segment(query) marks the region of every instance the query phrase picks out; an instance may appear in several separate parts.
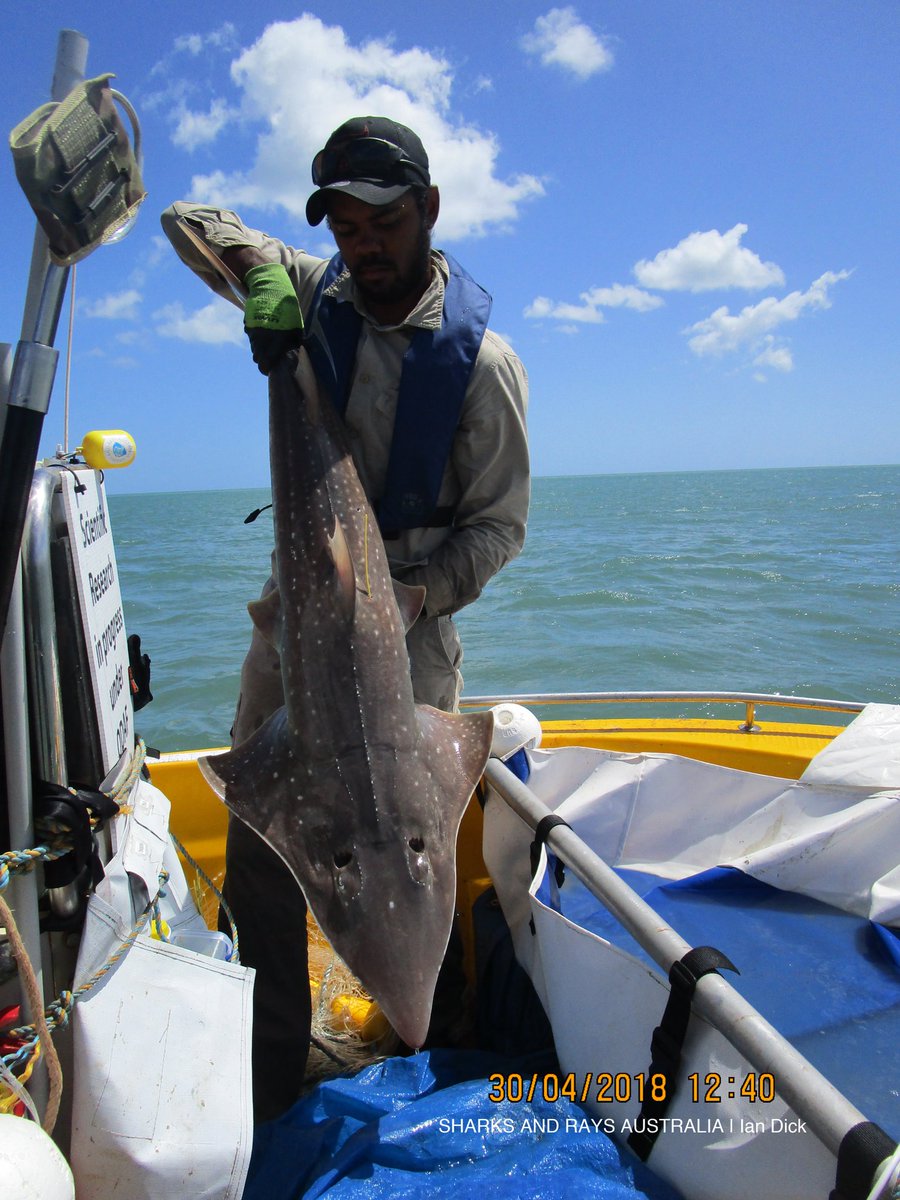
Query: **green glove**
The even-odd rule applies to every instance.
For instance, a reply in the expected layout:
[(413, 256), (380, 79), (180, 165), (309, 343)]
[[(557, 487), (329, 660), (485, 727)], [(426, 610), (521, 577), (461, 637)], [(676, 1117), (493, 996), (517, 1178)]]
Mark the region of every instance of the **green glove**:
[(303, 322), (297, 297), (287, 272), (281, 264), (267, 263), (250, 268), (244, 278), (248, 291), (244, 314), (244, 328), (250, 342), (253, 358), (262, 373), (267, 375), (284, 354), (300, 345), (302, 340)]

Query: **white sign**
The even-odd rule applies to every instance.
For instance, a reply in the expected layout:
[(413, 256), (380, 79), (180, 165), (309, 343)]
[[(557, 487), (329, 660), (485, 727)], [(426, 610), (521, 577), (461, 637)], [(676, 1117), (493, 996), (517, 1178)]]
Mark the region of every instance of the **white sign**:
[(117, 566), (105, 490), (99, 472), (83, 470), (62, 472), (62, 488), (83, 626), (99, 729), (104, 772), (108, 773), (123, 755), (133, 750), (133, 725), (127, 644)]

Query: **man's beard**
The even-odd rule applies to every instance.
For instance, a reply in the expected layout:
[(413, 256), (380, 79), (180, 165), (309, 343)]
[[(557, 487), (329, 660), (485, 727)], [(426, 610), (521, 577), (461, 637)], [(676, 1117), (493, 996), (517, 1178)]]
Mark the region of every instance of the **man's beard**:
[[(428, 285), (431, 274), (431, 240), (430, 231), (422, 219), (412, 261), (407, 271), (398, 272), (395, 261), (388, 258), (370, 257), (355, 264), (351, 275), (360, 297), (365, 301), (381, 304), (397, 303), (406, 298), (415, 296), (416, 301)], [(360, 272), (368, 268), (385, 268), (386, 275), (377, 281), (360, 277)]]

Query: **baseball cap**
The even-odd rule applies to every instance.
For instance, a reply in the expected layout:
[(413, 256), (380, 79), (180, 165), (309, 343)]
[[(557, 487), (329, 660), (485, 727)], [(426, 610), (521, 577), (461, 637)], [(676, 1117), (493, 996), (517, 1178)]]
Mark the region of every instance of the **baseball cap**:
[(326, 215), (328, 193), (335, 191), (350, 195), (372, 205), (384, 205), (392, 202), (413, 186), (430, 187), (429, 159), (420, 139), (411, 129), (387, 118), (370, 116), (350, 119), (334, 131), (323, 148), (312, 160), (312, 178), (318, 189), (309, 198), (306, 209), (307, 219), (312, 226), (318, 225)]

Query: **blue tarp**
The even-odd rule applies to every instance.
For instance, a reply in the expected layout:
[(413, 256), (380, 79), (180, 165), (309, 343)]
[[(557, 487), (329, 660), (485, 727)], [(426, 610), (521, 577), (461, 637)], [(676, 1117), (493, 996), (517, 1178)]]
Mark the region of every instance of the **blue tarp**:
[[(724, 970), (722, 975), (789, 1041), (862, 1112), (896, 1138), (900, 1132), (900, 939), (897, 932), (795, 893), (783, 891), (732, 868), (715, 868), (675, 882), (621, 867), (616, 872), (691, 945), (713, 945), (737, 966), (740, 976)], [(568, 871), (562, 888), (556, 888), (552, 858), (538, 891), (538, 898), (577, 924), (656, 966), (597, 899)]]
[(555, 1060), (535, 1057), (516, 1060), (476, 1051), (431, 1050), (405, 1058), (393, 1058), (345, 1078), (322, 1084), (281, 1118), (258, 1128), (244, 1200), (312, 1200), (316, 1197), (440, 1197), (445, 1200), (564, 1200), (575, 1196), (587, 1200), (678, 1200), (678, 1193), (617, 1147), (578, 1106), (560, 1098), (550, 1104), (539, 1087), (531, 1103), (491, 1102), (489, 1077), (494, 1073), (522, 1075), (526, 1080), (556, 1069)]
[[(565, 1098), (548, 1099), (539, 1085), (531, 1102), (491, 1102), (491, 1074), (540, 1078), (558, 1068), (552, 1055), (512, 1058), (480, 1051), (433, 1050), (371, 1066), (354, 1076), (324, 1083), (280, 1119), (258, 1128), (244, 1200), (312, 1200), (317, 1197), (438, 1197), (455, 1200), (554, 1200), (575, 1196), (589, 1200), (678, 1200), (678, 1193), (605, 1136), (601, 1124)], [(900, 1123), (900, 1105), (896, 1085), (900, 1024), (900, 939), (895, 932), (796, 894), (781, 891), (730, 868), (717, 868), (678, 882), (624, 869), (619, 872), (691, 945), (716, 945), (739, 967), (742, 975), (727, 978), (867, 1116), (896, 1137)], [(556, 889), (552, 859), (537, 896), (569, 919), (641, 957), (645, 955), (599, 903), (568, 871), (562, 888)]]

